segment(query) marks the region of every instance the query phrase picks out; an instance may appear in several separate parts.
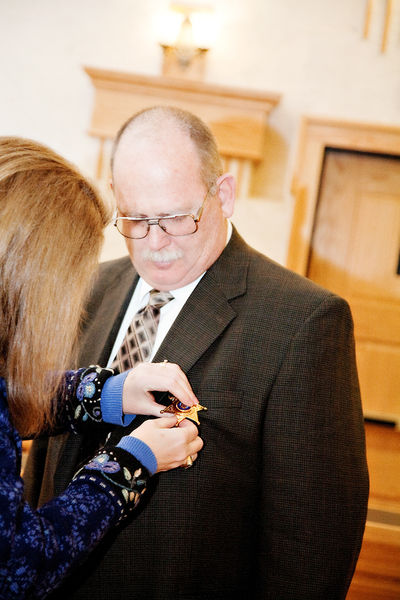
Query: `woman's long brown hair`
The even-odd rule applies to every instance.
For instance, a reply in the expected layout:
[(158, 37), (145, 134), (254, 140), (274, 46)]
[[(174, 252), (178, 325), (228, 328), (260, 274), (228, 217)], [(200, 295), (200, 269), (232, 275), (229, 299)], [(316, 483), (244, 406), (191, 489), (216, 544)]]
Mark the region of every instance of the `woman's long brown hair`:
[(51, 425), (54, 419), (52, 400), (60, 386), (63, 371), (72, 364), (83, 306), (92, 281), (103, 239), (103, 230), (110, 217), (109, 210), (100, 198), (94, 187), (69, 163), (50, 149), (33, 141), (12, 137), (0, 137), (0, 373), (7, 381), (9, 410), (14, 423), (22, 436), (30, 436)]

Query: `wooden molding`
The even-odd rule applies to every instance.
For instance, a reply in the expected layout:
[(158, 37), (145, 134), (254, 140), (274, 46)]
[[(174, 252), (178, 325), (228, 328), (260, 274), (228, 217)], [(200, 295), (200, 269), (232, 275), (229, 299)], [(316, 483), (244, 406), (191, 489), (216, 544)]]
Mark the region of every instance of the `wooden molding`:
[(113, 138), (122, 124), (137, 111), (156, 105), (173, 105), (193, 112), (208, 124), (216, 137), (220, 152), (226, 161), (236, 160), (245, 162), (249, 165), (256, 164), (263, 159), (263, 145), (269, 113), (280, 102), (280, 95), (205, 83), (198, 81), (160, 76), (147, 76), (89, 67), (85, 67), (85, 71), (91, 79), (95, 92), (93, 109), (89, 131), (90, 135), (97, 137), (100, 141), (97, 175), (100, 179), (106, 162), (105, 155), (104, 142)]

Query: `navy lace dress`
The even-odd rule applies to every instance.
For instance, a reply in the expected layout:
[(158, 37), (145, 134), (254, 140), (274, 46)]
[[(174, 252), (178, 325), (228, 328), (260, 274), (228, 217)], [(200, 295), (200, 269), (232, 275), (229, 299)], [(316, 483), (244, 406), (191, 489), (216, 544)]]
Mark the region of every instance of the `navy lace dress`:
[[(64, 493), (37, 510), (33, 510), (23, 498), (23, 482), (20, 476), (21, 454), (21, 438), (11, 421), (7, 403), (6, 382), (0, 378), (0, 598), (10, 600), (28, 598), (44, 598), (55, 588), (74, 566), (79, 564), (110, 528), (118, 524), (137, 504), (141, 495), (145, 490), (150, 473), (134, 455), (141, 456), (149, 450), (139, 439), (137, 449), (132, 449), (135, 444), (134, 438), (127, 439), (129, 445), (108, 446), (101, 450), (77, 473)], [(66, 373), (66, 393), (58, 411), (59, 415), (58, 431), (63, 428), (78, 431), (91, 427), (104, 427), (104, 415), (107, 402), (101, 396), (107, 384), (121, 376), (110, 378), (112, 371), (97, 367)]]

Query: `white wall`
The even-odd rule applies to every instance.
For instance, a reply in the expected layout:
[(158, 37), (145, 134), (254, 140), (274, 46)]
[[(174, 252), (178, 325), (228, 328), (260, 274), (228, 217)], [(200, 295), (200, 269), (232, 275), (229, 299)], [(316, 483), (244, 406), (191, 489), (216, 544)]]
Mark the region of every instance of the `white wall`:
[[(285, 259), (293, 203), (289, 190), (295, 154), (299, 121), (302, 114), (318, 115), (332, 118), (399, 125), (400, 118), (400, 2), (394, 2), (395, 9), (386, 53), (379, 52), (385, 1), (376, 2), (368, 41), (362, 38), (366, 0), (207, 0), (214, 7), (219, 26), (217, 46), (209, 53), (206, 81), (280, 93), (283, 99), (271, 115), (269, 139), (265, 163), (258, 176), (265, 194), (260, 197), (256, 185), (252, 199), (238, 198), (235, 220), (240, 232), (256, 247), (282, 263)], [(0, 135), (14, 134), (34, 138), (49, 145), (77, 164), (88, 176), (94, 173), (97, 145), (87, 134), (93, 99), (91, 83), (81, 67), (87, 65), (146, 74), (160, 74), (161, 53), (158, 44), (158, 13), (169, 4), (169, 0), (21, 0), (0, 0)], [(120, 254), (124, 249), (120, 239), (112, 231), (108, 236), (103, 258)]]

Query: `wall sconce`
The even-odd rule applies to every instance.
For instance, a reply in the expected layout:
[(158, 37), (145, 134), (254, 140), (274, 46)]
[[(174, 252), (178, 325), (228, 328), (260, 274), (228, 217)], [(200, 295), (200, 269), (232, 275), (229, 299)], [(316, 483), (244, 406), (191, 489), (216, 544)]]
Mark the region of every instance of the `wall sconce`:
[(162, 36), (164, 41), (160, 44), (163, 50), (163, 59), (162, 74), (167, 76), (200, 79), (204, 76), (206, 54), (212, 44), (215, 33), (215, 25), (212, 19), (212, 6), (200, 4), (172, 3), (163, 21), (163, 31)]

